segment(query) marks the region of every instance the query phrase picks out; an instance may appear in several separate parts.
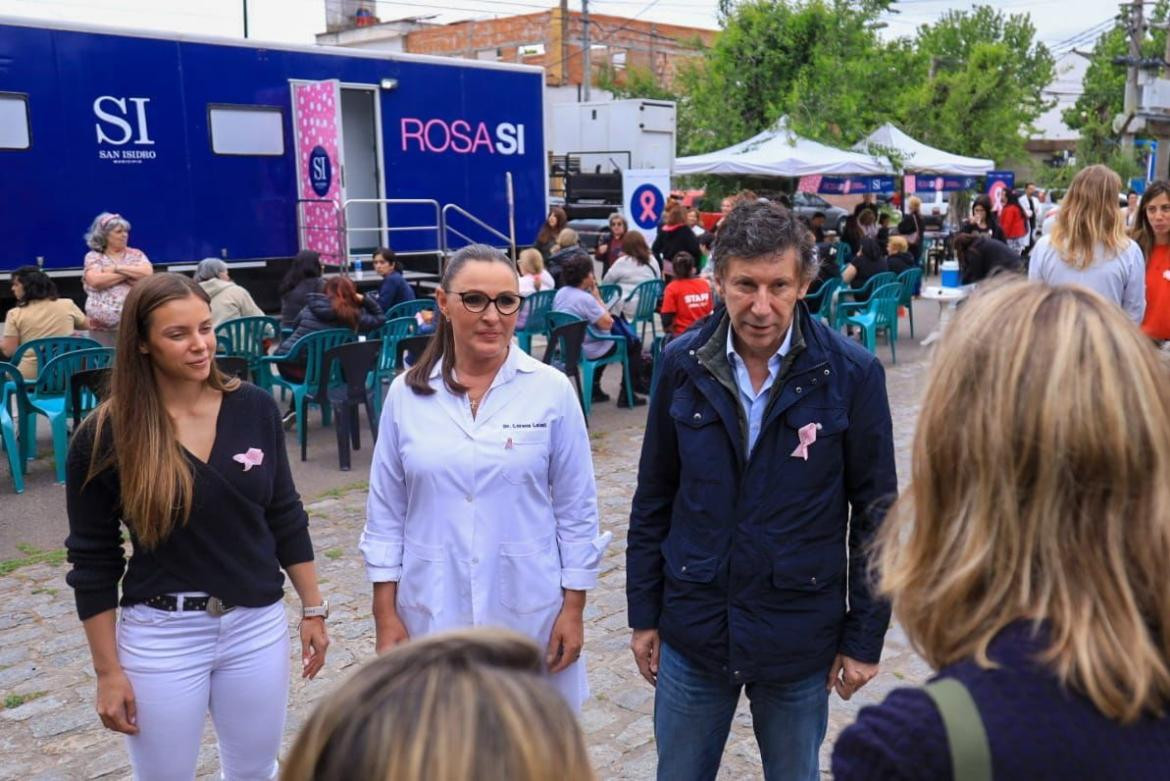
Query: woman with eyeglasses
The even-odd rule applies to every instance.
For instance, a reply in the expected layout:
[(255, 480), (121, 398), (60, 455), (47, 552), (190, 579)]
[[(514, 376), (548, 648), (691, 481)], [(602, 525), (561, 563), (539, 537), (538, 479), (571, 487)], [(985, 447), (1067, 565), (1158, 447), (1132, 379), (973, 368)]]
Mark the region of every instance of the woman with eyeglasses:
[(440, 316), (436, 333), (417, 362), (393, 382), (386, 399), (370, 473), (367, 519), (360, 545), (372, 586), (377, 652), (383, 652), (412, 638), (461, 627), (488, 625), (505, 627), (529, 636), (545, 650), (549, 680), (576, 710), (589, 695), (582, 655), (585, 592), (596, 585), (600, 562), (611, 535), (600, 533), (590, 442), (575, 389), (566, 376), (513, 346), (512, 338), (521, 302), (516, 269), (506, 255), (482, 244), (460, 249), (448, 263), (436, 295)]
[(622, 246), (623, 238), (627, 232), (628, 227), (624, 217), (615, 213), (608, 219), (608, 228), (602, 232), (596, 250), (596, 258), (603, 263), (603, 275), (623, 253)]

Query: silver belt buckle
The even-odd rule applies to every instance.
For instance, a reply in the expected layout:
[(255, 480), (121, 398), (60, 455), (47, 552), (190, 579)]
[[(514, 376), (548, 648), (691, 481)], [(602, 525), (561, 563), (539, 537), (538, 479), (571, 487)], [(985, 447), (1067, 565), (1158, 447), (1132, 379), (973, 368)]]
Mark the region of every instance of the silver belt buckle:
[(207, 605), (206, 610), (207, 614), (213, 617), (221, 617), (227, 612), (228, 612), (222, 600), (214, 596), (210, 596)]

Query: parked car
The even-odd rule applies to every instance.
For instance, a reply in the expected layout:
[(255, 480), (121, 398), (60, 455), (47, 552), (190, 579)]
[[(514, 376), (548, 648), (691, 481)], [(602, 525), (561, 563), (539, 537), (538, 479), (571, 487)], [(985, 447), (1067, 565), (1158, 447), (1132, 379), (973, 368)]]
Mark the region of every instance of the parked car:
[(825, 215), (824, 227), (828, 230), (835, 230), (839, 235), (843, 232), (845, 220), (849, 213), (845, 209), (834, 206), (816, 194), (797, 191), (791, 195), (792, 209), (797, 215), (810, 220), (815, 213), (820, 212)]

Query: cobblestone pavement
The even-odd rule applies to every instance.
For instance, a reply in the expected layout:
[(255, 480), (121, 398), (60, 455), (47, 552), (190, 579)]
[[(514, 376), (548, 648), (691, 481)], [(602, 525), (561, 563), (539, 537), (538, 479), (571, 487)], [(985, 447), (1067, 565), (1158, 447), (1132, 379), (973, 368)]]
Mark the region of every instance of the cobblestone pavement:
[[(0, 779), (80, 779), (129, 777), (129, 766), (121, 737), (102, 729), (94, 711), (94, 679), (82, 630), (76, 618), (63, 564), (35, 564), (0, 575), (0, 703)], [(586, 617), (586, 646), (593, 697), (580, 716), (596, 771), (600, 779), (648, 779), (654, 777), (655, 757), (651, 718), (653, 690), (638, 675), (628, 648), (624, 591), (625, 533), (642, 433), (641, 416), (600, 416), (594, 427), (593, 444), (603, 526), (614, 533), (597, 589), (590, 594)], [(365, 490), (351, 485), (307, 500), (322, 586), (335, 611), (329, 622), (333, 641), (324, 672), (312, 683), (293, 679), (285, 748), (316, 701), (373, 654), (373, 627), (369, 612), (369, 591), (356, 544), (364, 519)], [(834, 738), (864, 704), (880, 701), (893, 687), (922, 682), (931, 671), (912, 651), (896, 626), (887, 637), (881, 674), (848, 703), (832, 695), (828, 736), (822, 751), (822, 773), (828, 777), (828, 758)], [(904, 361), (886, 371), (893, 411), (899, 474), (904, 484), (908, 473), (910, 439), (917, 411), (916, 399), (925, 368), (920, 350), (901, 347)], [(760, 778), (761, 770), (745, 699), (740, 701), (719, 779)], [(211, 778), (217, 768), (214, 738), (208, 723), (199, 768), (200, 778)], [(289, 597), (290, 627), (296, 625)]]

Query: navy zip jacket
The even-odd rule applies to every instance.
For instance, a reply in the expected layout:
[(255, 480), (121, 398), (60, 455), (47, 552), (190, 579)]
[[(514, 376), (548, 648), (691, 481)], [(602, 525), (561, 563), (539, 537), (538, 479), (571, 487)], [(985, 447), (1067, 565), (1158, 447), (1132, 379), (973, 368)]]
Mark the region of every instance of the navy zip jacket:
[[(729, 320), (723, 311), (677, 338), (666, 348), (660, 381), (650, 405), (628, 535), (627, 588), (629, 623), (633, 629), (658, 628), (662, 640), (703, 670), (726, 675), (729, 683), (794, 681), (828, 669), (838, 652), (866, 663), (878, 663), (890, 616), (889, 604), (873, 595), (867, 575), (866, 548), (897, 491), (891, 420), (882, 366), (875, 356), (810, 317), (803, 303), (797, 305), (791, 346), (773, 386), (756, 447), (747, 455), (746, 417), (726, 354)], [(811, 422), (820, 425), (806, 460), (792, 455), (799, 443), (797, 431)]]

